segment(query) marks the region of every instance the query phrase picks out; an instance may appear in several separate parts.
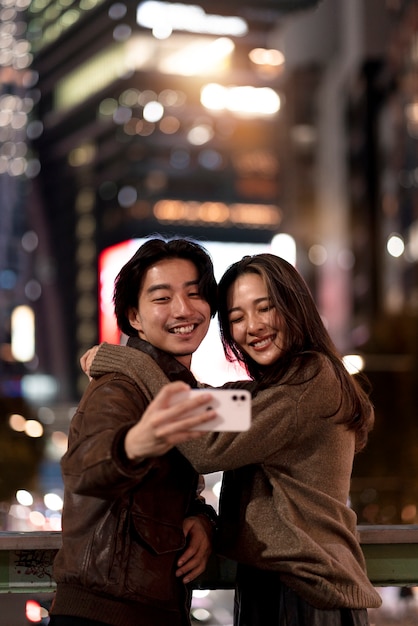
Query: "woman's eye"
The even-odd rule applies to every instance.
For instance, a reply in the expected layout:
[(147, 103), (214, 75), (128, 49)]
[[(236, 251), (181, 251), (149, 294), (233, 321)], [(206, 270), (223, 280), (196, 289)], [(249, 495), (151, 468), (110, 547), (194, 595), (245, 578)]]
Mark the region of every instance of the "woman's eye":
[(243, 318), (241, 317), (239, 318), (234, 318), (229, 320), (230, 322), (230, 324), (235, 324), (241, 322)]

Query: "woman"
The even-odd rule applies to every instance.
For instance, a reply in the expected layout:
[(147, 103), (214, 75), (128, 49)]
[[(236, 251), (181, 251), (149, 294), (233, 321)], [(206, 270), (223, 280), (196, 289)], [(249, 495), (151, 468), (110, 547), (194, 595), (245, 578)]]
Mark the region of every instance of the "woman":
[[(220, 501), (218, 553), (238, 561), (234, 626), (349, 626), (368, 625), (367, 608), (380, 607), (381, 599), (367, 578), (364, 559), (356, 534), (356, 515), (347, 505), (354, 454), (364, 448), (373, 422), (373, 409), (365, 392), (347, 372), (317, 310), (308, 288), (301, 276), (289, 263), (271, 253), (245, 257), (227, 270), (219, 284), (219, 316), (222, 340), (227, 359), (243, 362), (253, 382), (253, 422), (249, 431), (238, 433), (211, 433), (198, 440), (180, 445), (180, 449), (201, 474), (225, 470)], [(101, 346), (92, 373), (96, 375), (110, 355), (108, 346)]]

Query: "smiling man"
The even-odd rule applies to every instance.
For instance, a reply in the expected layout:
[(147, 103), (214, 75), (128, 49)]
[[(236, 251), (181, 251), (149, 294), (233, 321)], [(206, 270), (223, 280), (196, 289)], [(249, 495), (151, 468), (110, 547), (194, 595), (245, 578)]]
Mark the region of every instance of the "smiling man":
[(186, 367), (190, 368), (192, 354), (194, 353), (206, 335), (211, 315), (210, 305), (201, 295), (199, 286), (200, 280), (198, 270), (193, 261), (182, 258), (170, 258), (151, 265), (146, 272), (139, 295), (137, 305), (130, 307), (127, 315), (130, 326), (136, 330), (140, 338), (172, 355)]
[[(109, 373), (89, 384), (71, 424), (68, 449), (61, 462), (65, 491), (63, 518), (63, 546), (53, 563), (57, 592), (51, 615), (50, 626), (189, 626), (190, 593), (186, 584), (203, 572), (210, 554), (215, 511), (199, 497), (199, 475), (174, 446), (178, 443), (202, 436), (192, 427), (215, 416), (210, 411), (194, 418), (186, 417), (185, 407), (170, 407), (170, 394), (197, 384), (190, 370), (192, 356), (207, 332), (211, 317), (215, 314), (217, 289), (210, 257), (201, 246), (184, 239), (163, 240), (156, 237), (146, 242), (120, 271), (115, 282), (114, 303), (118, 327), (129, 337), (128, 346), (143, 353), (145, 365), (139, 381), (134, 381), (127, 366), (122, 373)], [(205, 399), (200, 397), (186, 402), (195, 408), (204, 404)], [(175, 383), (157, 393), (168, 379)]]

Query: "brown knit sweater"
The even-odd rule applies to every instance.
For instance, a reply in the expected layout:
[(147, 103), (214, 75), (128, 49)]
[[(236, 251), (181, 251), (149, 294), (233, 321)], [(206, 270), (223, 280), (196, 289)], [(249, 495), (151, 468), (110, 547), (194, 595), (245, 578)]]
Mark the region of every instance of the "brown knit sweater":
[[(253, 422), (249, 431), (238, 433), (211, 433), (191, 442), (182, 444), (178, 447), (200, 473), (225, 471), (220, 502), (220, 524), (219, 553), (232, 559), (255, 567), (279, 572), (283, 581), (311, 604), (321, 609), (379, 607), (382, 600), (367, 578), (364, 558), (356, 533), (356, 514), (347, 506), (355, 443), (355, 434), (339, 423), (345, 409), (340, 387), (332, 366), (326, 357), (318, 354), (317, 360), (288, 384), (280, 384), (258, 393), (253, 400)], [(148, 356), (127, 347), (102, 344), (94, 360), (91, 375), (95, 377), (110, 371), (122, 371), (139, 380), (144, 367), (149, 367)]]

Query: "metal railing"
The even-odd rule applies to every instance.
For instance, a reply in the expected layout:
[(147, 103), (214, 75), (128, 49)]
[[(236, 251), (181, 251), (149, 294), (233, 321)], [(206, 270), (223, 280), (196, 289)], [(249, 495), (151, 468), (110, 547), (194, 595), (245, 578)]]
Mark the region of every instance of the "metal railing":
[[(52, 566), (54, 557), (61, 544), (61, 532), (0, 532), (0, 593), (32, 593), (50, 592), (54, 590), (55, 584), (52, 575)], [(361, 546), (366, 559), (368, 575), (375, 587), (394, 586), (418, 586), (418, 525), (402, 525), (400, 526), (358, 526)], [(234, 587), (235, 563), (213, 555), (206, 571), (194, 584), (195, 588), (208, 589), (229, 589)]]

